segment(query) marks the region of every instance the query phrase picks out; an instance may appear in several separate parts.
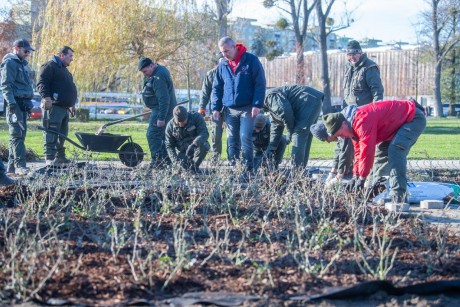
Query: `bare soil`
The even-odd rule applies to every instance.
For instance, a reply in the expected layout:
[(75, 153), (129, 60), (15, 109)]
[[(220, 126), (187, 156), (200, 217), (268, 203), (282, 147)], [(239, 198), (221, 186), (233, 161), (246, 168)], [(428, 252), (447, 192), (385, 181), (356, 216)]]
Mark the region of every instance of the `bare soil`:
[[(11, 274), (0, 274), (0, 291), (3, 302), (18, 303), (25, 299), (49, 273), (61, 250), (65, 251), (57, 268), (39, 291), (28, 298), (41, 302), (58, 299), (77, 304), (94, 305), (98, 304), (109, 305), (126, 304), (141, 299), (152, 304), (191, 292), (228, 292), (261, 296), (261, 300), (255, 301), (251, 305), (293, 305), (305, 303), (288, 300), (293, 296), (318, 294), (326, 287), (348, 286), (377, 278), (359, 267), (362, 259), (354, 237), (354, 231), (360, 231), (371, 248), (362, 253), (371, 267), (377, 268), (380, 258), (376, 244), (386, 233), (392, 240), (389, 255), (396, 254), (392, 268), (385, 278), (400, 286), (429, 281), (460, 279), (460, 236), (456, 233), (428, 224), (410, 215), (397, 216), (389, 231), (376, 217), (390, 214), (380, 208), (369, 209), (364, 213), (354, 216), (346, 197), (334, 198), (326, 193), (311, 193), (317, 186), (310, 185), (308, 194), (292, 195), (291, 204), (281, 202), (276, 210), (273, 206), (273, 197), (282, 197), (298, 184), (300, 192), (308, 183), (295, 181), (279, 183), (270, 180), (259, 184), (256, 190), (249, 186), (238, 193), (220, 192), (219, 197), (209, 198), (213, 192), (211, 188), (191, 190), (179, 185), (163, 189), (144, 187), (141, 200), (138, 196), (139, 186), (108, 192), (107, 187), (92, 186), (69, 189), (57, 186), (32, 190), (28, 186), (0, 188), (0, 209), (4, 214), (0, 223), (5, 224), (5, 216), (24, 221), (29, 236), (57, 236), (62, 247), (51, 244), (34, 257), (40, 266), (31, 272), (25, 261), (18, 261), (17, 269), (25, 276), (32, 274), (21, 299), (17, 299), (17, 292), (6, 288), (11, 282)], [(407, 304), (420, 306), (426, 304), (437, 306), (458, 302), (457, 298), (442, 296), (423, 298), (414, 296), (390, 297), (381, 293), (366, 299), (354, 301), (353, 306), (377, 305), (394, 306)], [(0, 264), (20, 255), (7, 249), (8, 236), (15, 230), (0, 227)], [(308, 257), (308, 268), (302, 255), (305, 251), (293, 249), (298, 243), (299, 238), (311, 238), (308, 232), (320, 234)], [(82, 204), (97, 197), (101, 210), (92, 215), (85, 212)], [(118, 233), (124, 232), (124, 243), (113, 244), (113, 225), (118, 225)], [(323, 301), (320, 306), (347, 305), (350, 301)], [(181, 239), (185, 252), (179, 256), (178, 230), (182, 229)], [(321, 217), (325, 202), (333, 203), (330, 210)], [(320, 269), (329, 262), (333, 263), (325, 273), (319, 274)], [(54, 204), (45, 210), (36, 209), (51, 204), (50, 196)], [(272, 193), (269, 200), (263, 192), (268, 190)], [(34, 214), (24, 215), (27, 210), (33, 210)], [(295, 221), (304, 221), (301, 228)], [(297, 231), (306, 232), (297, 238)], [(210, 199), (215, 203), (209, 206)]]

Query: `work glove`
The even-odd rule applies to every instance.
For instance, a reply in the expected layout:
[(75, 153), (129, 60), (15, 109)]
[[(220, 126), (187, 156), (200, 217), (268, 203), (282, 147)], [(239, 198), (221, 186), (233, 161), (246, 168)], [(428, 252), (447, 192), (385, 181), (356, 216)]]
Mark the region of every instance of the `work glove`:
[(292, 134), (288, 131), (286, 135), (286, 143), (287, 145), (290, 144), (290, 143), (292, 139)]
[(43, 108), (45, 110), (50, 110), (52, 108), (52, 104), (53, 104), (51, 99), (50, 97), (46, 97), (41, 100), (41, 108)]
[(358, 179), (355, 183), (354, 192), (357, 193), (362, 192), (364, 190), (364, 186), (366, 179)]
[(341, 180), (341, 176), (339, 177), (340, 176), (336, 173), (332, 172), (331, 171), (326, 179), (325, 183), (325, 187), (328, 189), (332, 188), (335, 184)]
[(206, 116), (206, 110), (204, 109), (200, 109), (199, 112), (203, 117)]
[(353, 177), (348, 183), (346, 186), (346, 190), (349, 192), (358, 193), (363, 191), (364, 189), (365, 179), (361, 179), (358, 177)]
[(346, 185), (345, 188), (347, 192), (353, 192), (355, 187), (356, 182), (358, 179), (359, 178), (355, 176), (353, 177), (352, 177)]
[(192, 143), (192, 144), (188, 146), (186, 152), (186, 156), (189, 158), (193, 158), (195, 152), (196, 146), (196, 145)]

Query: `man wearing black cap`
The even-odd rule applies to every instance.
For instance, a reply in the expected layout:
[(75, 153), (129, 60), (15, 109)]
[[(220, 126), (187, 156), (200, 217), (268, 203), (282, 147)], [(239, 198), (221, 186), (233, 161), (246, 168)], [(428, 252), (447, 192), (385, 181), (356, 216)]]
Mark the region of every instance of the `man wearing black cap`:
[(266, 162), (270, 168), (272, 165), (267, 163), (273, 163), (273, 168), (277, 169), (283, 158), (287, 144), (285, 136), (283, 134), (276, 148), (271, 149), (272, 151), (268, 152), (270, 137), (271, 124), (269, 118), (260, 112), (255, 119), (253, 134), (252, 135), (254, 147), (254, 167), (256, 172), (260, 165)]
[(150, 59), (146, 57), (141, 57), (138, 62), (138, 70), (142, 72), (145, 78), (142, 96), (145, 105), (152, 110), (149, 121), (147, 133), (147, 138), (151, 155), (152, 162), (151, 166), (154, 167), (164, 166), (169, 163), (168, 155), (164, 145), (166, 124), (172, 119), (172, 111), (176, 105), (176, 97), (173, 82), (170, 73), (167, 68), (154, 62)]
[[(217, 66), (223, 58), (222, 52), (217, 54), (217, 59), (215, 62), (215, 67), (207, 72), (202, 84), (202, 89), (200, 99), (200, 112), (204, 117), (206, 114), (206, 108), (209, 103), (210, 114), (212, 114), (211, 105), (210, 103), (213, 83), (217, 70)], [(212, 144), (213, 158), (220, 158), (222, 151), (222, 141), (223, 129), (224, 121), (223, 112), (220, 112), (219, 117), (216, 121), (212, 117), (212, 125), (211, 140)]]
[[(367, 57), (363, 52), (359, 42), (355, 40), (348, 41), (346, 53), (348, 60), (345, 70), (343, 82), (344, 86), (344, 101), (346, 105), (357, 105), (359, 106), (366, 105), (372, 102), (381, 101), (383, 98), (384, 90), (381, 79), (378, 65)], [(353, 146), (350, 139), (339, 139), (335, 149), (334, 160), (332, 170), (328, 177), (327, 182), (335, 178), (339, 180), (344, 177), (350, 176), (353, 168)], [(382, 164), (382, 168), (377, 171), (373, 176), (378, 177), (387, 174), (387, 170), (386, 165)], [(385, 149), (377, 149), (377, 161), (381, 159), (380, 156), (384, 155), (379, 153)]]
[(393, 100), (391, 101), (383, 101), (376, 104), (359, 107), (346, 117), (341, 113), (331, 113), (323, 116), (323, 121), (329, 135), (335, 138), (348, 138), (353, 140), (354, 150), (354, 157), (353, 176), (346, 188), (351, 191), (358, 191), (364, 187), (364, 183), (374, 164), (374, 156), (377, 144), (387, 141), (389, 145), (384, 157), (388, 163), (390, 192), (394, 203), (406, 202), (407, 184), (406, 172), (407, 168), (407, 156), (411, 148), (425, 128), (426, 122), (423, 108), (415, 100), (401, 101)]
[(173, 118), (167, 123), (166, 132), (165, 144), (169, 157), (173, 163), (178, 162), (185, 169), (191, 170), (193, 172), (199, 172), (199, 168), (206, 155), (210, 149), (210, 146), (207, 140), (209, 135), (204, 119), (199, 113), (191, 112), (190, 113), (182, 106), (176, 106), (173, 111)]
[(19, 39), (14, 42), (12, 52), (5, 55), (2, 60), (0, 72), (1, 76), (0, 89), (2, 90), (4, 99), (7, 105), (6, 113), (10, 136), (9, 145), (8, 167), (6, 172), (14, 174), (23, 175), (27, 174), (29, 170), (26, 166), (26, 155), (25, 140), (27, 129), (27, 118), (33, 106), (31, 100), (33, 96), (32, 80), (29, 75), (29, 71), (27, 67), (28, 63), (26, 59), (31, 53), (31, 51), (35, 51), (26, 39)]

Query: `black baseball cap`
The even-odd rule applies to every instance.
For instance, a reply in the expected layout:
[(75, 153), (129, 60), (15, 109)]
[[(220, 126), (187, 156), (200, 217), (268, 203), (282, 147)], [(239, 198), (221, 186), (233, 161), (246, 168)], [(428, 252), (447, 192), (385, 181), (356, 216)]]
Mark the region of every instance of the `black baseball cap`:
[(27, 50), (32, 51), (36, 51), (30, 45), (30, 43), (25, 39), (17, 39), (13, 44), (14, 47), (21, 47)]

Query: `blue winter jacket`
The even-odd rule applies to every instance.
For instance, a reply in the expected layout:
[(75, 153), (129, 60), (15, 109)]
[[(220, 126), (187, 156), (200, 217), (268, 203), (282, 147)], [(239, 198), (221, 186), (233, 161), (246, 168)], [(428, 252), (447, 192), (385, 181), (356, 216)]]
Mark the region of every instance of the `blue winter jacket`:
[(251, 105), (255, 107), (262, 108), (265, 94), (266, 83), (264, 70), (260, 61), (255, 55), (245, 52), (242, 56), (238, 65), (233, 73), (227, 61), (223, 61), (218, 65), (215, 79), (214, 79), (211, 97), (212, 111), (222, 111), (223, 106), (233, 108)]

